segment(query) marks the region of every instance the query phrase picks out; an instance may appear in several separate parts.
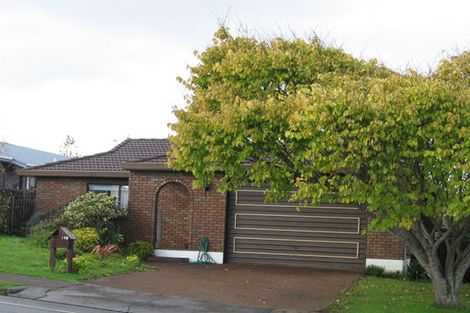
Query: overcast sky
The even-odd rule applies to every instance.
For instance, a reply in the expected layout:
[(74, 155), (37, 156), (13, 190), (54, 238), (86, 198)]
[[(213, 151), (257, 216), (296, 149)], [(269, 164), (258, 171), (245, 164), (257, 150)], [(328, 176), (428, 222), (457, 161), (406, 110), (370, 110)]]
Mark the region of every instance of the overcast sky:
[(402, 70), (410, 66), (424, 71), (435, 65), (439, 59), (455, 52), (470, 49), (470, 0), (414, 1), (409, 0), (331, 1), (308, 0), (302, 1), (249, 1), (203, 0), (197, 1), (93, 0), (59, 1), (24, 0), (0, 1), (0, 140), (57, 153), (68, 134), (76, 139), (79, 153), (83, 155), (105, 151), (126, 138), (163, 138), (169, 134), (167, 123), (174, 120), (171, 112), (173, 106), (182, 107), (184, 90), (176, 80), (177, 76), (187, 77), (187, 65), (195, 64), (193, 50), (203, 51), (210, 43), (219, 21), (228, 16), (227, 24), (235, 32), (241, 23), (255, 34), (289, 35), (293, 32), (300, 36), (306, 36), (316, 33), (356, 56), (367, 58), (375, 57), (394, 69)]

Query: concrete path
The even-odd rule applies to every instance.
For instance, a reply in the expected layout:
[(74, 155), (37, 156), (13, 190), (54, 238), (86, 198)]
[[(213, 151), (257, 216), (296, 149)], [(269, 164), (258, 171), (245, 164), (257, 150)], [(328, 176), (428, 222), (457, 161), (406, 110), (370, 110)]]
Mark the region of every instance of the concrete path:
[(85, 307), (51, 303), (34, 300), (25, 299), (17, 298), (12, 297), (0, 296), (0, 312), (17, 313), (83, 313), (111, 313), (107, 310), (103, 310), (93, 309)]
[[(180, 298), (158, 296), (154, 294), (99, 286), (88, 284), (75, 284), (51, 290), (46, 287), (31, 287), (9, 295), (11, 296), (23, 299), (36, 300), (47, 307), (47, 304), (56, 305), (61, 304), (66, 305), (77, 306), (81, 308), (91, 308), (116, 312), (133, 312), (137, 313), (152, 312), (178, 313), (187, 312), (210, 312), (233, 313), (237, 312), (242, 313), (263, 313), (274, 312), (270, 309), (262, 308), (252, 308), (235, 305), (230, 305)], [(68, 312), (82, 312), (73, 310)], [(60, 310), (56, 312), (66, 312)]]

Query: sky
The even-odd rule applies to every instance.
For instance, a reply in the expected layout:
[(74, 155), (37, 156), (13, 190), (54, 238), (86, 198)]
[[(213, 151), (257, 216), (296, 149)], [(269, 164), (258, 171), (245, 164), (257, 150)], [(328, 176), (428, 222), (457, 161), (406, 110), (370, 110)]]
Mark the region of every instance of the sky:
[(0, 0), (0, 140), (50, 152), (58, 153), (68, 134), (75, 139), (78, 153), (84, 155), (106, 151), (127, 138), (165, 138), (169, 133), (168, 123), (176, 121), (171, 109), (185, 107), (183, 97), (186, 91), (176, 80), (177, 76), (188, 77), (187, 65), (196, 65), (194, 50), (201, 51), (210, 46), (212, 37), (220, 22), (224, 21), (234, 34), (241, 29), (247, 29), (251, 34), (258, 35), (308, 37), (315, 33), (327, 41), (359, 58), (375, 58), (397, 71), (411, 67), (425, 72), (435, 67), (442, 58), (470, 49), (470, 0), (424, 1), (416, 0), (312, 1), (242, 0), (235, 1), (221, 0), (178, 1), (138, 0), (50, 0)]

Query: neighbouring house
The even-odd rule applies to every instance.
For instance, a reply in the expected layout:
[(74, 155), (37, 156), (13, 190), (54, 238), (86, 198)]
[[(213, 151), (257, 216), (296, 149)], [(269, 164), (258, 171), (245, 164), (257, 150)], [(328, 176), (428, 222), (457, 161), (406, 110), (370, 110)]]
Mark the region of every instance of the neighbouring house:
[(34, 178), (28, 177), (21, 179), (16, 172), (17, 169), (22, 169), (47, 163), (68, 159), (68, 158), (62, 155), (47, 152), (7, 143), (0, 143), (0, 189), (14, 189), (23, 188), (28, 189), (34, 186)]
[(368, 224), (368, 217), (359, 206), (338, 204), (304, 208), (298, 213), (295, 205), (287, 202), (265, 204), (263, 189), (245, 186), (228, 193), (217, 193), (214, 185), (201, 189), (191, 188), (193, 177), (188, 173), (175, 171), (167, 166), (167, 153), (171, 144), (165, 139), (128, 139), (107, 152), (20, 170), (19, 175), (37, 177), (37, 210), (52, 210), (65, 205), (78, 196), (87, 192), (104, 192), (117, 197), (120, 206), (129, 208), (129, 214), (122, 222), (122, 228), (129, 240), (146, 240), (154, 243), (156, 256), (173, 257), (185, 257), (195, 261), (197, 257), (200, 239), (208, 237), (210, 254), (217, 263), (230, 262), (254, 263), (355, 270), (362, 270), (369, 264), (380, 265), (391, 271), (402, 270), (405, 253), (403, 244), (388, 233), (369, 232), (366, 236), (361, 230)]

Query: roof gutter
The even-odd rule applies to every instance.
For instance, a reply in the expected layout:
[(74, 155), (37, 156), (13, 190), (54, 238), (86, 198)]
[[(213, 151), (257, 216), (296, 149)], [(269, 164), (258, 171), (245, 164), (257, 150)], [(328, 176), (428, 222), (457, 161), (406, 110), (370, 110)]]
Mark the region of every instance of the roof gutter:
[(20, 169), (16, 171), (20, 176), (50, 177), (88, 177), (111, 178), (128, 178), (131, 174), (127, 171), (71, 171), (49, 170)]

